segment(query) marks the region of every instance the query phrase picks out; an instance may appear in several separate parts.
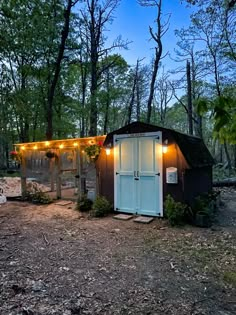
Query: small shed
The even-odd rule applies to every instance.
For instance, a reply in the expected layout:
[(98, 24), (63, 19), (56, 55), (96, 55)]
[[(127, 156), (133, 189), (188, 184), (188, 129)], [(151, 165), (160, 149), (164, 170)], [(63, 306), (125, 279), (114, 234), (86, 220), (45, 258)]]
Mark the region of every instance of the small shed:
[(202, 139), (169, 129), (140, 122), (134, 122), (110, 133), (106, 137), (104, 144), (107, 150), (102, 150), (96, 165), (99, 188), (99, 194), (104, 196), (112, 202), (116, 211), (120, 212), (144, 215), (159, 216), (163, 216), (163, 204), (165, 197), (169, 194), (177, 201), (184, 202), (191, 205), (196, 197), (201, 194), (212, 191), (212, 167), (214, 161)]

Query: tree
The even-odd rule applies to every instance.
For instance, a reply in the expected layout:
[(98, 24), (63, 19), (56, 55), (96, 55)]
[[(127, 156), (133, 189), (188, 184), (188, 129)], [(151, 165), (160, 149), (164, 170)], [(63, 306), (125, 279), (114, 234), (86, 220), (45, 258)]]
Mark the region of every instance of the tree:
[(167, 113), (169, 109), (169, 104), (173, 98), (173, 88), (172, 88), (168, 73), (166, 73), (164, 68), (163, 66), (163, 70), (157, 81), (155, 88), (155, 103), (157, 108), (158, 116), (159, 116), (158, 123), (159, 124), (164, 127), (166, 124), (166, 119)]
[(102, 75), (111, 65), (106, 64), (106, 66), (101, 68), (100, 65), (100, 61), (108, 55), (113, 49), (118, 48), (126, 47), (127, 43), (123, 41), (120, 37), (116, 39), (110, 47), (106, 48), (105, 45), (106, 40), (105, 33), (107, 24), (112, 21), (112, 15), (119, 4), (121, 0), (107, 0), (102, 3), (98, 0), (86, 0), (86, 7), (80, 10), (83, 19), (83, 23), (84, 29), (83, 34), (86, 38), (85, 43), (86, 41), (87, 52), (89, 59), (90, 67), (89, 71), (90, 77), (90, 124), (89, 135), (93, 136), (97, 134), (98, 111), (97, 98), (98, 93), (101, 82), (100, 81)]
[(62, 59), (63, 59), (66, 45), (66, 41), (68, 37), (69, 33), (70, 19), (71, 15), (71, 11), (72, 7), (80, 0), (67, 0), (66, 6), (64, 10), (64, 24), (61, 32), (61, 36), (60, 43), (59, 43), (57, 56), (53, 67), (52, 73), (52, 77), (49, 83), (47, 102), (46, 116), (47, 122), (46, 136), (47, 140), (51, 140), (53, 136), (53, 104), (56, 86), (60, 75)]
[(150, 7), (156, 7), (157, 9), (157, 14), (156, 23), (157, 29), (155, 33), (153, 29), (150, 25), (149, 30), (150, 34), (152, 39), (153, 39), (156, 44), (153, 65), (152, 75), (150, 85), (149, 95), (147, 105), (147, 116), (146, 120), (149, 124), (151, 120), (152, 106), (154, 96), (155, 86), (156, 79), (160, 62), (163, 57), (162, 56), (163, 51), (162, 38), (168, 30), (169, 24), (169, 18), (166, 23), (162, 24), (162, 0), (140, 0), (138, 1), (141, 6)]

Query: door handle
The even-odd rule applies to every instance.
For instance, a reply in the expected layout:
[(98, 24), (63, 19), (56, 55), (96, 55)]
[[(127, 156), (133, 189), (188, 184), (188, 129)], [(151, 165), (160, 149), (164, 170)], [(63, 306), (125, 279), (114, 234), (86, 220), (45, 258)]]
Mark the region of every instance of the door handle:
[(137, 177), (139, 177), (139, 171), (137, 171)]
[(136, 171), (134, 171), (134, 177), (136, 177)]

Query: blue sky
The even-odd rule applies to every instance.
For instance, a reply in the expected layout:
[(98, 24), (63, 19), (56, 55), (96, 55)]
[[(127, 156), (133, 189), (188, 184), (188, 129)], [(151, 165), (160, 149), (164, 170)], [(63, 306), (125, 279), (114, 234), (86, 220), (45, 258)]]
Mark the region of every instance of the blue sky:
[[(141, 7), (136, 0), (122, 0), (120, 5), (114, 14), (114, 20), (109, 29), (108, 35), (110, 39), (113, 39), (120, 34), (124, 40), (133, 41), (129, 46), (129, 50), (124, 51), (124, 50), (119, 51), (121, 55), (125, 58), (128, 63), (132, 65), (136, 63), (137, 58), (145, 58), (144, 63), (149, 63), (150, 60), (153, 53), (154, 42), (150, 41), (149, 26), (150, 24), (155, 29), (154, 21), (156, 16), (157, 8)], [(189, 24), (191, 11), (190, 9), (186, 7), (185, 3), (181, 4), (181, 0), (163, 0), (163, 18), (167, 19), (168, 14), (171, 14), (169, 30), (163, 38), (163, 42), (164, 54), (169, 51), (172, 57), (174, 57), (174, 49), (176, 46), (177, 39), (174, 35), (174, 30), (179, 29)], [(170, 69), (174, 67), (174, 63), (167, 57), (163, 60), (163, 64), (166, 64), (166, 69)]]

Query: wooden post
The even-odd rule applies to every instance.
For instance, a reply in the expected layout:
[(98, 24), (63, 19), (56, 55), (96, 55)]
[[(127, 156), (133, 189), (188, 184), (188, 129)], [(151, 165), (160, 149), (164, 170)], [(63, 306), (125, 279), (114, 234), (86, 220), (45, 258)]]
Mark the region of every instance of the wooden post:
[(54, 159), (51, 158), (49, 162), (50, 174), (50, 179), (51, 191), (53, 192), (55, 191), (54, 178), (54, 168), (55, 164)]
[(80, 150), (81, 152), (80, 144), (75, 150), (75, 159), (76, 165), (75, 163), (76, 169), (76, 177), (77, 175), (76, 182), (75, 180), (76, 185), (75, 189), (77, 189), (77, 194), (79, 199), (81, 196), (81, 172), (82, 174), (81, 169), (81, 161)]
[(60, 151), (59, 149), (56, 153), (58, 155), (55, 158), (56, 175), (56, 197), (57, 199), (61, 199), (61, 164)]
[(21, 151), (21, 192), (23, 199), (25, 196), (27, 191), (26, 186), (26, 165), (25, 152), (23, 151)]

